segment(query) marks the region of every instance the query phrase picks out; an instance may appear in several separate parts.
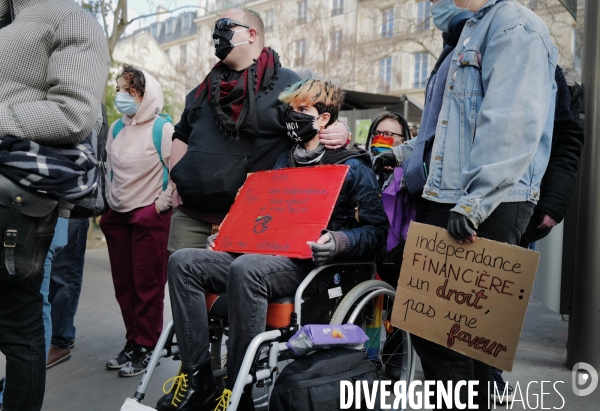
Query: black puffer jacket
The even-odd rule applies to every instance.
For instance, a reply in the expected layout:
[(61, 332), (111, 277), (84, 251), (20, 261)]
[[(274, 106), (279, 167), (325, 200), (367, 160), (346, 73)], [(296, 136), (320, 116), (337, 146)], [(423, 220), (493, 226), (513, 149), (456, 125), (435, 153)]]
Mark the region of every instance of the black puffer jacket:
[(583, 89), (579, 84), (569, 87), (561, 68), (557, 66), (556, 75), (557, 90), (555, 118), (551, 152), (549, 162), (541, 184), (541, 195), (522, 240), (521, 244), (528, 244), (543, 238), (549, 234), (551, 228), (539, 230), (537, 228), (542, 219), (542, 214), (548, 215), (558, 222), (562, 221), (569, 203), (575, 182), (584, 141), (583, 100)]
[[(387, 234), (388, 220), (384, 210), (375, 175), (370, 166), (370, 156), (366, 151), (355, 152), (343, 148), (335, 150), (327, 150), (320, 164), (344, 164), (350, 167), (327, 228), (330, 231), (341, 231), (348, 237), (349, 247), (344, 253), (338, 256), (346, 260), (363, 260), (373, 257), (383, 245)], [(274, 168), (277, 169), (297, 166), (290, 151), (280, 155)]]

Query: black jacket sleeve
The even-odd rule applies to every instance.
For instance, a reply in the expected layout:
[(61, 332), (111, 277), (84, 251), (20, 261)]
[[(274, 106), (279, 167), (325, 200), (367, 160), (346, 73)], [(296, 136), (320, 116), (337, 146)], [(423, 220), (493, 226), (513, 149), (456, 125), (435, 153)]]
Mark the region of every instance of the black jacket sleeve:
[(557, 68), (556, 78), (558, 90), (551, 152), (548, 165), (541, 184), (541, 195), (522, 240), (522, 244), (527, 244), (539, 240), (549, 234), (550, 229), (538, 230), (537, 226), (541, 223), (543, 213), (548, 215), (558, 222), (562, 221), (566, 212), (572, 193), (573, 187), (575, 183), (581, 154), (584, 142), (583, 105), (583, 88), (577, 84), (569, 89), (561, 69)]
[(354, 214), (356, 227), (341, 230), (348, 238), (349, 243), (347, 249), (337, 257), (360, 259), (370, 258), (383, 246), (388, 227), (388, 221), (378, 188), (376, 177), (373, 171), (358, 160), (351, 160), (345, 164), (351, 165), (348, 180), (348, 198), (353, 209), (348, 211)]

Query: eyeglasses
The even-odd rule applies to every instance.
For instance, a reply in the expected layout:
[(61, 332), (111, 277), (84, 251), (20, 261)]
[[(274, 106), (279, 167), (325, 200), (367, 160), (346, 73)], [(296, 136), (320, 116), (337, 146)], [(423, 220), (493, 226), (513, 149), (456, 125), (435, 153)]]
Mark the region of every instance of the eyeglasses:
[(221, 18), (215, 22), (215, 29), (221, 30), (225, 30), (230, 29), (235, 26), (240, 26), (245, 28), (249, 28), (251, 27), (245, 24), (229, 18)]
[(397, 136), (401, 138), (405, 138), (404, 137), (402, 134), (395, 133), (388, 130), (383, 131), (377, 130), (374, 133), (374, 135), (382, 135), (386, 137), (390, 137)]

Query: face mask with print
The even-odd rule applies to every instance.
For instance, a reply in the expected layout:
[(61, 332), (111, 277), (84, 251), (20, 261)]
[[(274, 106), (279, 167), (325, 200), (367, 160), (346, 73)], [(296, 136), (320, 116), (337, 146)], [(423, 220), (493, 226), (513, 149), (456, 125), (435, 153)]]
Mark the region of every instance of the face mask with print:
[(320, 115), (316, 117), (305, 113), (301, 113), (290, 109), (288, 109), (284, 115), (284, 119), (286, 124), (288, 137), (294, 141), (302, 144), (311, 141), (320, 130), (314, 128), (314, 124), (316, 120)]
[(127, 93), (121, 92), (117, 92), (115, 98), (115, 105), (117, 110), (124, 115), (133, 116), (136, 114), (139, 108), (139, 104), (135, 103), (134, 97)]
[(231, 40), (236, 32), (249, 30), (248, 27), (240, 30), (220, 29), (215, 29), (213, 33), (213, 42), (215, 49), (215, 53), (216, 57), (220, 60), (224, 60), (231, 51), (236, 46), (249, 43), (249, 41), (242, 42), (233, 44)]
[(458, 14), (469, 10), (470, 5), (472, 0), (468, 4), (467, 8), (458, 8), (455, 4), (455, 0), (440, 0), (439, 2), (431, 6), (430, 10), (432, 15), (435, 26), (442, 32), (447, 33), (449, 25), (452, 19)]

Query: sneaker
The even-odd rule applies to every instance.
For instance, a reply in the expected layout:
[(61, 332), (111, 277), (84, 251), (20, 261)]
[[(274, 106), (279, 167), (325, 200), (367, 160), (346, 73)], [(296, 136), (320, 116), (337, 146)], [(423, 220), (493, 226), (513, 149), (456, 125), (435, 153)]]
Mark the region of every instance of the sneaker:
[(513, 401), (514, 397), (514, 389), (504, 381), (501, 371), (500, 371), (492, 367), (491, 377), (492, 375), (491, 381), (490, 394), (491, 398), (495, 403), (502, 404), (509, 403)]
[(123, 366), (119, 371), (119, 376), (124, 377), (131, 377), (139, 375), (144, 373), (150, 361), (153, 351), (141, 346), (135, 346), (130, 361)]
[(70, 350), (74, 349), (75, 345), (75, 340), (71, 340), (69, 344), (69, 348)]
[(106, 367), (109, 369), (120, 369), (126, 365), (127, 363), (131, 361), (133, 353), (134, 347), (134, 343), (129, 341), (128, 340), (124, 348), (117, 356), (106, 363)]

